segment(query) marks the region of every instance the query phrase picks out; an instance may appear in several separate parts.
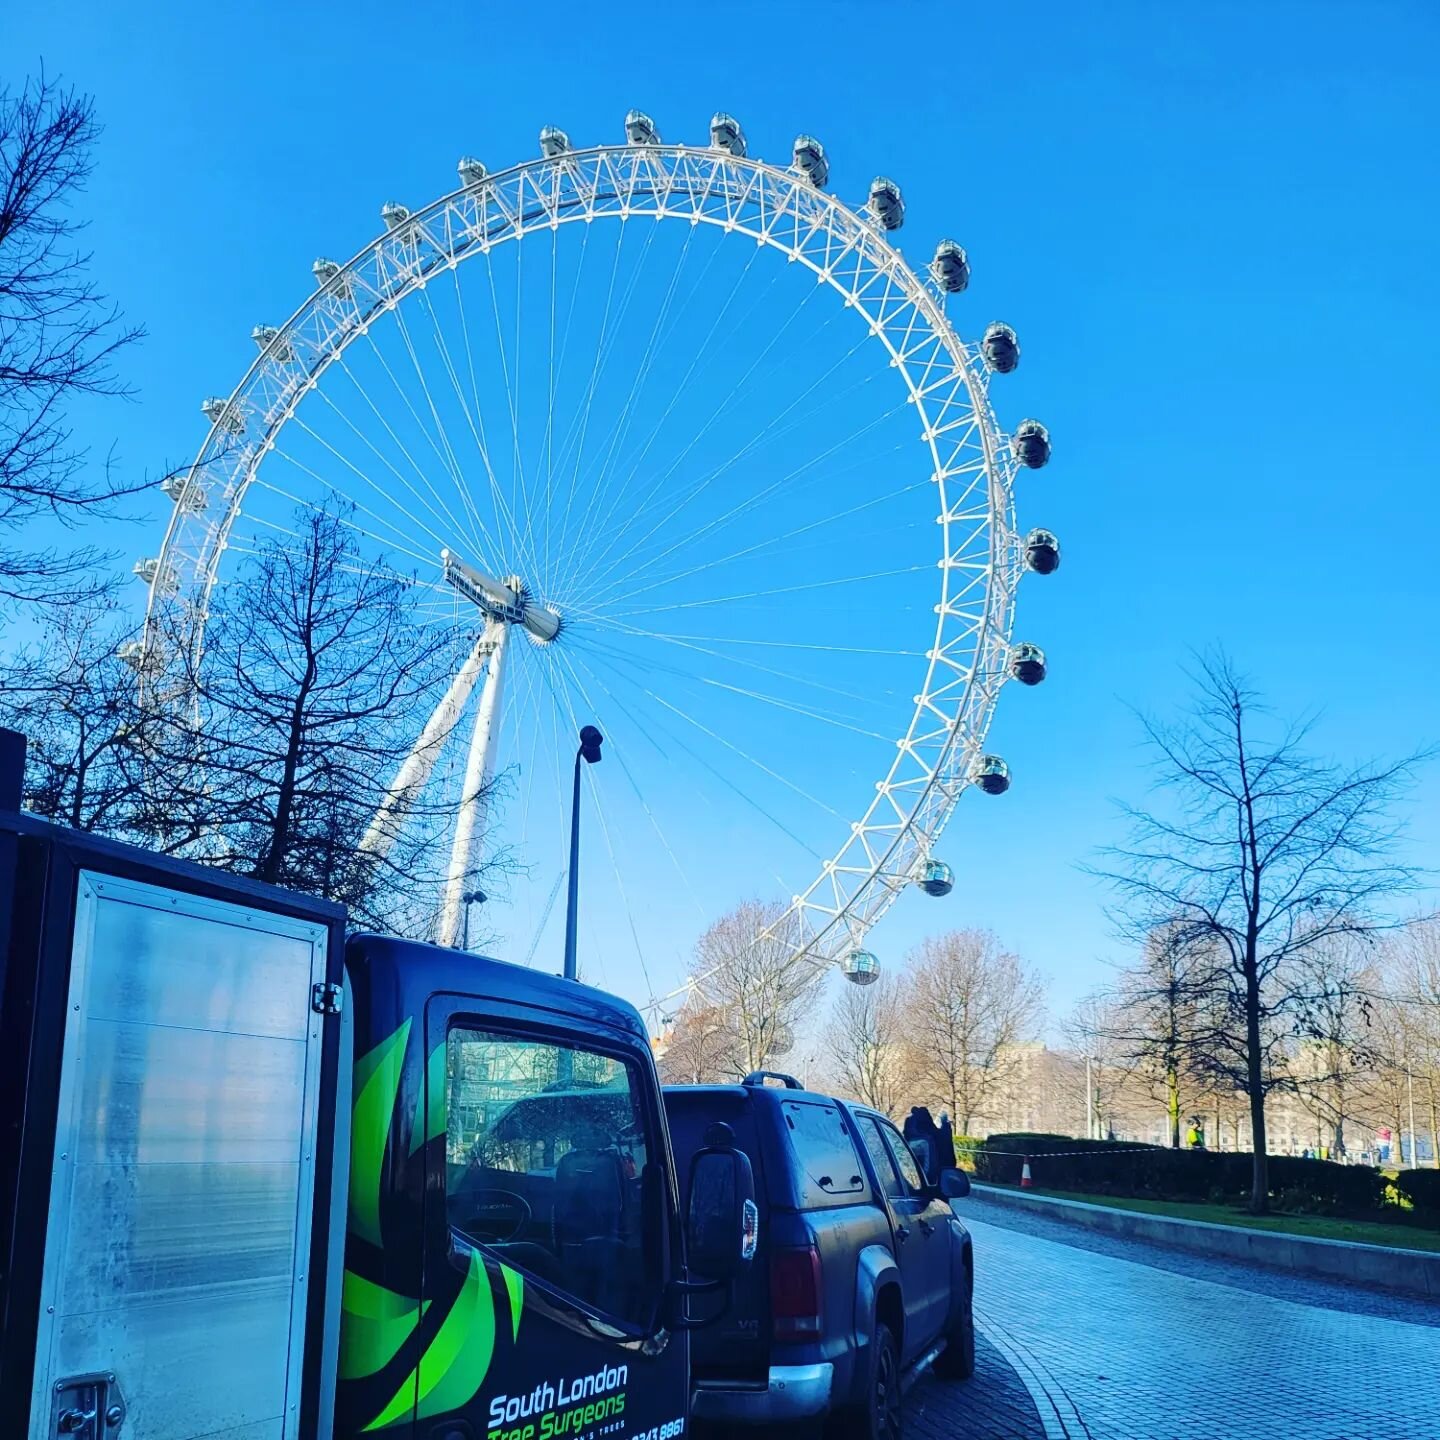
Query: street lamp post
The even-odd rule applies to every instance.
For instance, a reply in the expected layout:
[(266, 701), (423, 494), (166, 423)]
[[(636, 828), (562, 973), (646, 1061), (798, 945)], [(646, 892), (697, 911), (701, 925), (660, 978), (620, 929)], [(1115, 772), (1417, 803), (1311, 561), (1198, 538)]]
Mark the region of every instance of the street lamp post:
[(603, 736), (593, 724), (581, 728), (575, 763), (572, 807), (565, 948), (563, 976), (568, 979), (577, 979), (577, 952), (580, 787), (581, 761), (592, 764), (600, 761)]
[(471, 905), (485, 902), (487, 898), (484, 891), (477, 889), (467, 891), (462, 895), (463, 913), (461, 948), (468, 951), (470, 947), (469, 931)]

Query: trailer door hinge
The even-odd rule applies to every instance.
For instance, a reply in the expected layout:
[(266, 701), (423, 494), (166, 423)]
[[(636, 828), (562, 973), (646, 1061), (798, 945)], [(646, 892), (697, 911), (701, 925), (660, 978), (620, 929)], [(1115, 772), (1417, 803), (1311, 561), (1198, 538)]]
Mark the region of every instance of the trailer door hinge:
[(343, 986), (334, 982), (317, 982), (312, 987), (311, 1009), (317, 1013), (324, 1015), (339, 1015), (343, 1008)]

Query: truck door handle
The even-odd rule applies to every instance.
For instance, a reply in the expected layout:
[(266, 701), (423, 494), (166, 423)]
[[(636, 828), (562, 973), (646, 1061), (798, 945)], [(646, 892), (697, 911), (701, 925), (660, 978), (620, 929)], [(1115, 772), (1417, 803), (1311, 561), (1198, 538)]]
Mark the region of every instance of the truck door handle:
[(896, 1230), (897, 1239), (902, 1242), (906, 1240), (910, 1234), (910, 1230), (902, 1224), (898, 1224)]
[(924, 1236), (929, 1236), (933, 1234), (935, 1230), (935, 1226), (923, 1218), (918, 1221), (919, 1228)]

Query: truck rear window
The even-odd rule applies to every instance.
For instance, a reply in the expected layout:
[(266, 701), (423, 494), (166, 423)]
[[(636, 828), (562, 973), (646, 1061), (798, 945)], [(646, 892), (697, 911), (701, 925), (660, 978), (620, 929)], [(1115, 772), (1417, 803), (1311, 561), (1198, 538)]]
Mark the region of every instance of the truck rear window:
[(802, 1208), (820, 1208), (840, 1197), (859, 1196), (866, 1191), (862, 1165), (842, 1115), (837, 1106), (805, 1101), (784, 1101), (781, 1106), (792, 1151), (798, 1164), (799, 1198)]

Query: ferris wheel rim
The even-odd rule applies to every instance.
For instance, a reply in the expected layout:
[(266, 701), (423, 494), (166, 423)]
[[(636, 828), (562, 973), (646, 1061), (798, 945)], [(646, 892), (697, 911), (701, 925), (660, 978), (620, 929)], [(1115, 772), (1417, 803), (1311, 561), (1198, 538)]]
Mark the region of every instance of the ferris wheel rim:
[[(797, 917), (801, 939), (794, 957), (824, 967), (855, 946), (901, 892), (941, 835), (967, 782), (969, 761), (978, 753), (1006, 674), (1016, 586), (1022, 570), (1012, 488), (1017, 469), (989, 402), (987, 373), (975, 347), (962, 342), (945, 312), (943, 294), (921, 280), (873, 219), (830, 192), (816, 189), (796, 170), (704, 146), (614, 144), (532, 158), (448, 192), (367, 243), (313, 291), (273, 333), (224, 402), (179, 487), (147, 601), (144, 641), (163, 655), (159, 618), (179, 608), (190, 626), (179, 628), (196, 655), (203, 644), (208, 602), (228, 536), (261, 462), (305, 394), (380, 312), (397, 307), (432, 278), (472, 257), (540, 230), (603, 218), (683, 219), (741, 234), (801, 262), (857, 311), (889, 356), (922, 420), (939, 496), (941, 595), (924, 681), (895, 759), (851, 833), (806, 889), (793, 896), (782, 918)], [(342, 293), (348, 297), (368, 264), (383, 272), (386, 248), (425, 234), (457, 204), (496, 195), (537, 175), (554, 180), (554, 205), (509, 216), (510, 223), (437, 253), (444, 261), (414, 266), (389, 293), (366, 283), (374, 302), (316, 354), (316, 362), (266, 414), (259, 443), (250, 446), (219, 522), (210, 522), (193, 567), (200, 580), (198, 602), (182, 599), (171, 560), (190, 515), (182, 497), (224, 452), (244, 402), (284, 351), (294, 355), (301, 324)], [(981, 602), (957, 613), (951, 607), (952, 524), (977, 522), (976, 508), (963, 516), (947, 500), (946, 481), (968, 473), (983, 478), (984, 516), (975, 527), (988, 537), (988, 564)], [(928, 413), (939, 353), (949, 356), (951, 394), (938, 405), (938, 420), (962, 386), (968, 403), (968, 432), (978, 437), (981, 463), (955, 464), (964, 442), (953, 446), (948, 467), (937, 444), (944, 431)], [(860, 281), (862, 263), (869, 257), (872, 276), (884, 274), (923, 323), (926, 338), (908, 352), (896, 348), (887, 334), (885, 306), (894, 297), (888, 284), (875, 307)], [(600, 209), (621, 191), (580, 193), (559, 204), (559, 178), (610, 162), (629, 168), (630, 194), (647, 203)], [(946, 625), (979, 610), (972, 624), (955, 626), (961, 638), (972, 637), (974, 660), (947, 717), (934, 701), (956, 683), (937, 684), (937, 668), (947, 662)], [(777, 238), (775, 206), (765, 224), (764, 184), (815, 209), (826, 224), (811, 218), (795, 245)], [(835, 258), (853, 255), (857, 266), (848, 289), (832, 265), (821, 267), (802, 247), (820, 235), (848, 239)], [(692, 184), (679, 184), (686, 161), (708, 167), (711, 177), (698, 201)], [(699, 213), (706, 198), (734, 198), (735, 214)], [(739, 218), (753, 197), (750, 185), (761, 186), (759, 227)], [(897, 780), (909, 754), (925, 771), (922, 784)], [(917, 382), (910, 363), (931, 342), (935, 348)], [(943, 737), (920, 729), (927, 710), (945, 727)], [(936, 750), (929, 765), (914, 752), (922, 741)], [(914, 796), (907, 810), (893, 799), (897, 789)], [(648, 168), (647, 189), (635, 184), (641, 164)], [(842, 864), (857, 845), (864, 863)], [(686, 197), (697, 203), (688, 211), (670, 203)], [(888, 801), (895, 818), (874, 821)], [(816, 898), (829, 884), (834, 904)], [(541, 186), (532, 185), (532, 199), (543, 203)], [(973, 479), (961, 492), (970, 496), (978, 487)], [(807, 931), (809, 914), (824, 918)], [(845, 891), (839, 876), (855, 877)]]

